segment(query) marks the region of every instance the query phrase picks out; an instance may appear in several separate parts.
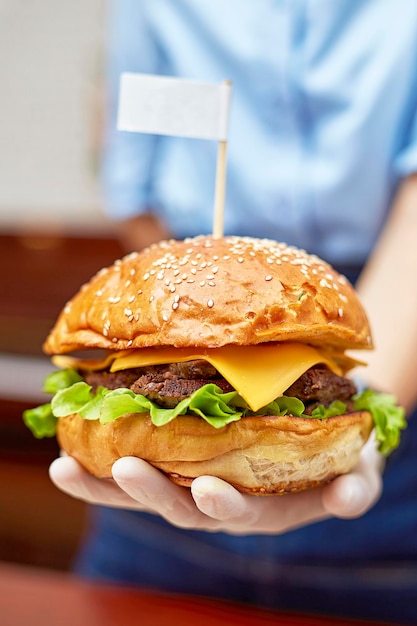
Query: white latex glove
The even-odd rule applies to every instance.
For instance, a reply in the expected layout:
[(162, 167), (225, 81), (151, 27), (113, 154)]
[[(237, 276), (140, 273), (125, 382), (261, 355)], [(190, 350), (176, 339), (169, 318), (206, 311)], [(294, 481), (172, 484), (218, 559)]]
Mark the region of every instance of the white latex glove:
[(241, 494), (229, 484), (217, 478), (206, 476), (195, 479), (190, 490), (174, 484), (159, 471), (141, 459), (126, 457), (118, 460), (113, 466), (113, 479), (98, 479), (89, 474), (71, 457), (62, 457), (51, 463), (50, 476), (56, 486), (68, 494), (89, 503), (157, 513), (172, 524), (182, 528), (227, 532), (233, 534), (277, 534), (333, 516), (344, 518), (358, 517), (368, 510), (378, 499), (382, 488), (382, 460), (376, 449), (375, 442), (371, 439), (363, 449), (359, 463), (351, 473), (340, 477), (324, 487), (286, 496), (262, 497)]

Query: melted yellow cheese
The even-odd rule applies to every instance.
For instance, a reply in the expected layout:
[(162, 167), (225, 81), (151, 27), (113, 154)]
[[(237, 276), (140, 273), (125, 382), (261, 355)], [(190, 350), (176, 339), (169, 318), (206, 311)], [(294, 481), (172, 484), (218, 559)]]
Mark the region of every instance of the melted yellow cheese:
[(321, 363), (325, 364), (335, 373), (341, 375), (342, 371), (333, 359), (316, 348), (302, 343), (264, 343), (251, 346), (228, 345), (218, 348), (175, 348), (171, 347), (147, 348), (111, 353), (99, 365), (99, 361), (81, 361), (67, 357), (54, 357), (54, 363), (60, 367), (77, 367), (81, 369), (104, 369), (110, 366), (111, 372), (144, 366), (203, 359), (211, 363), (245, 400), (253, 411), (256, 411), (283, 394), (296, 380), (312, 366)]

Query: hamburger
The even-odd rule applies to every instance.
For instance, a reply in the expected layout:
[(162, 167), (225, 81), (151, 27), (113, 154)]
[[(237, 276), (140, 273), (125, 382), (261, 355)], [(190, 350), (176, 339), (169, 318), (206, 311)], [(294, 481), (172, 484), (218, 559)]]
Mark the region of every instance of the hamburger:
[(90, 473), (101, 478), (111, 477), (112, 464), (123, 455), (145, 459), (179, 485), (189, 487), (196, 476), (213, 475), (226, 480), (242, 492), (258, 495), (284, 494), (319, 486), (352, 469), (373, 428), (381, 450), (385, 455), (398, 445), (401, 429), (405, 426), (404, 412), (390, 395), (358, 390), (349, 374), (358, 362), (347, 353), (350, 349), (371, 350), (373, 346), (368, 319), (351, 283), (328, 264), (303, 250), (270, 240), (233, 236), (218, 238), (203, 236), (182, 240), (161, 241), (138, 253), (132, 253), (98, 272), (64, 307), (43, 346), (57, 368), (45, 379), (45, 391), (53, 395), (50, 403), (26, 411), (23, 418), (36, 437), (56, 435), (61, 448), (80, 462)]

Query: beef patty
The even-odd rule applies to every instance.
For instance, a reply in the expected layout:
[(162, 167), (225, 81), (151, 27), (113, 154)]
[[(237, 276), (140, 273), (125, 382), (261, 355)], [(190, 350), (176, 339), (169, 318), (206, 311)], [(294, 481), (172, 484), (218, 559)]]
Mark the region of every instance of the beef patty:
[[(233, 387), (222, 377), (212, 365), (203, 360), (195, 360), (182, 363), (141, 367), (114, 372), (105, 371), (85, 372), (84, 377), (86, 381), (94, 390), (101, 386), (111, 389), (122, 388), (129, 388), (136, 393), (147, 397), (161, 407), (172, 408), (199, 388), (209, 383), (214, 383), (225, 392), (234, 391)], [(318, 365), (311, 368), (306, 372), (286, 390), (284, 395), (299, 398), (305, 404), (305, 413), (309, 414), (319, 403), (327, 407), (336, 399), (344, 401), (349, 405), (349, 400), (356, 391), (354, 383), (349, 379), (336, 375), (324, 365)]]

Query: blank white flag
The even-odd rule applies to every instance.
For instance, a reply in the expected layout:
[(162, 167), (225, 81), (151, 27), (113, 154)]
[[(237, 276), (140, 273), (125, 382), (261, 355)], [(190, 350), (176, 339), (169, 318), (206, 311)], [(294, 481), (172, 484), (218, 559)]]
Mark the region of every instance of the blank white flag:
[(231, 87), (229, 83), (208, 83), (155, 75), (128, 73), (123, 73), (121, 77), (117, 126), (119, 130), (205, 139), (223, 141), (227, 140)]

